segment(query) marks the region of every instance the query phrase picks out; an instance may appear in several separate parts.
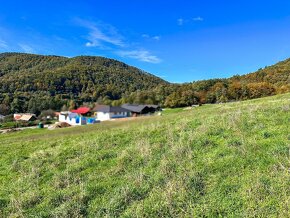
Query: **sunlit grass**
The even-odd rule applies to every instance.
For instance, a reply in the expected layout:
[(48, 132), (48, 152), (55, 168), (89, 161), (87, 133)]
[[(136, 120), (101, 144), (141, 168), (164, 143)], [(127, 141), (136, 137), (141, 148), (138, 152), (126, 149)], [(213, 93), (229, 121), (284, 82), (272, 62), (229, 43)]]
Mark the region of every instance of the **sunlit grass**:
[(290, 158), (289, 154), (290, 144), (290, 94), (286, 94), (267, 98), (227, 104), (208, 105), (188, 110), (177, 109), (159, 116), (147, 117), (130, 121), (106, 122), (90, 126), (61, 129), (51, 131), (38, 129), (0, 135), (0, 205), (2, 217), (117, 217), (216, 217), (220, 216), (231, 217), (290, 217)]

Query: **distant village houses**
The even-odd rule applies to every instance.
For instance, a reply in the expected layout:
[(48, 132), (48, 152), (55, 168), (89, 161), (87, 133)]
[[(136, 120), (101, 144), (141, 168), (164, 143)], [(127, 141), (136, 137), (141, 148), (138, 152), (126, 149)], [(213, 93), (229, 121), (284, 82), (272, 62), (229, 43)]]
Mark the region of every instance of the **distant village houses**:
[[(48, 120), (54, 118), (54, 116), (58, 116), (58, 121), (61, 123), (65, 123), (74, 126), (92, 124), (104, 121), (114, 120), (122, 118), (136, 117), (141, 116), (145, 116), (153, 114), (161, 110), (160, 106), (156, 105), (123, 104), (122, 106), (113, 106), (96, 104), (93, 109), (84, 106), (70, 111), (52, 112), (48, 110), (43, 112), (42, 119)], [(15, 113), (13, 117), (15, 121), (21, 121), (28, 122), (37, 120), (36, 114), (26, 113)], [(5, 118), (0, 114), (0, 120)]]
[(63, 111), (59, 113), (59, 122), (65, 122), (69, 124), (74, 126), (79, 125), (84, 125), (96, 123), (96, 122), (112, 120), (123, 118), (134, 117), (140, 116), (149, 115), (161, 110), (161, 108), (157, 105), (145, 105), (129, 104), (125, 104), (121, 106), (113, 106), (96, 104), (92, 110), (87, 107), (81, 107), (75, 110), (67, 111)]

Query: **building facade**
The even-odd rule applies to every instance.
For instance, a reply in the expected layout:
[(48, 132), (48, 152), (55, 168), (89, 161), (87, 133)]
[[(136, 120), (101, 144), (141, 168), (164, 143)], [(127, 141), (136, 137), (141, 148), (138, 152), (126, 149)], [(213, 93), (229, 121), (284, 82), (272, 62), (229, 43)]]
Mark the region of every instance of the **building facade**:
[(130, 117), (131, 115), (130, 111), (124, 108), (115, 106), (101, 105), (96, 105), (94, 109), (93, 109), (96, 120), (103, 121), (115, 119), (122, 118)]

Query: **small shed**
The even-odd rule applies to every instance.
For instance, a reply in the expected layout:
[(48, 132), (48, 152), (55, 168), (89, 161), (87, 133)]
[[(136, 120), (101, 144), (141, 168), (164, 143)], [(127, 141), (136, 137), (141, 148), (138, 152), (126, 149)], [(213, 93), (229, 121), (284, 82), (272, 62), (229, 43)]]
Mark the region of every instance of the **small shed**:
[(28, 121), (26, 122), (30, 121), (33, 121), (37, 119), (35, 114), (27, 113), (20, 113), (18, 114), (14, 114), (14, 120), (19, 121)]

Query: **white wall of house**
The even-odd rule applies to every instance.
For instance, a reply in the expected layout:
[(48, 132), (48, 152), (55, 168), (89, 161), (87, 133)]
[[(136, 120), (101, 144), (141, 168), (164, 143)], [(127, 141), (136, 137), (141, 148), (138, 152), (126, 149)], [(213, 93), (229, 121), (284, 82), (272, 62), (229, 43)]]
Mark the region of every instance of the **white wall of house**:
[(86, 118), (84, 117), (78, 116), (70, 118), (68, 114), (60, 114), (59, 117), (59, 122), (65, 122), (69, 124), (74, 126), (79, 125), (86, 125), (87, 123)]
[(108, 112), (97, 112), (96, 115), (96, 119), (101, 121), (110, 120), (111, 118), (110, 113)]
[(59, 114), (59, 122), (66, 122), (67, 121), (66, 118), (69, 117), (63, 114)]
[(109, 112), (111, 113), (107, 112), (97, 112), (95, 113), (96, 115), (96, 119), (102, 121), (104, 121), (116, 118), (124, 118), (130, 116), (130, 113), (126, 112)]

